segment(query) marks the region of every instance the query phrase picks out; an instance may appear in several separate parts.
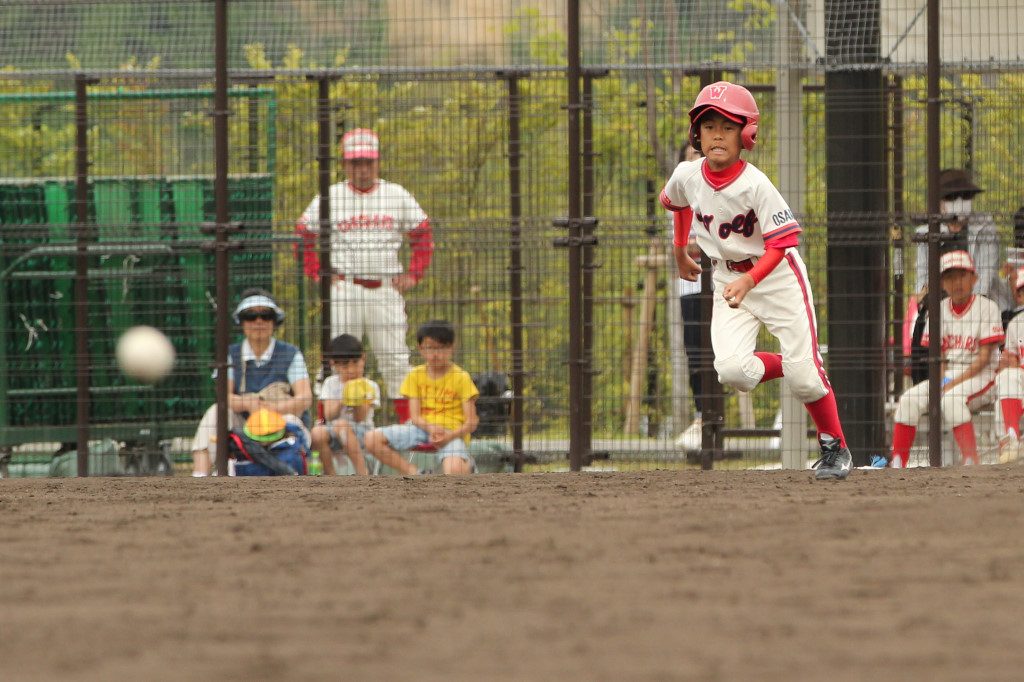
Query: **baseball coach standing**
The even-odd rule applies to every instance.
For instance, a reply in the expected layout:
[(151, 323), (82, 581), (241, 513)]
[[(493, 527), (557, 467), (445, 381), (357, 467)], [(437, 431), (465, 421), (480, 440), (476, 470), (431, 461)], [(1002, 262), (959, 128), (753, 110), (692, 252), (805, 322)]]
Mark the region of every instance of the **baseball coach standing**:
[[(358, 128), (345, 133), (341, 143), (346, 180), (330, 187), (331, 248), (329, 273), (322, 273), (332, 278), (332, 337), (346, 333), (361, 339), (366, 336), (385, 382), (389, 399), (400, 399), (400, 386), (409, 369), (409, 350), (406, 343), (407, 319), (403, 294), (419, 282), (430, 263), (433, 251), (432, 232), (428, 217), (409, 191), (399, 185), (380, 178), (380, 145), (378, 135), (370, 129)], [(304, 211), (297, 227), (305, 242), (304, 267), (306, 274), (315, 278), (320, 275), (315, 243), (319, 227), (319, 195)], [(407, 269), (398, 261), (403, 239), (408, 239), (411, 247), (410, 261)], [(395, 409), (402, 415), (405, 406), (398, 401)]]

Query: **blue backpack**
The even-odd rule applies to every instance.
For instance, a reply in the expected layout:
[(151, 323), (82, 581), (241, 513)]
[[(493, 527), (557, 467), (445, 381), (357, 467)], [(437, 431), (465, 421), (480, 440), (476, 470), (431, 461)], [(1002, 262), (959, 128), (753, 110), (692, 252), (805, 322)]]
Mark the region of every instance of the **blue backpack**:
[(249, 437), (240, 429), (234, 429), (229, 432), (229, 455), (236, 460), (235, 471), (237, 476), (262, 476), (307, 475), (307, 459), (309, 452), (305, 432), (298, 424), (287, 423), (285, 431), (285, 436), (276, 442), (262, 443)]

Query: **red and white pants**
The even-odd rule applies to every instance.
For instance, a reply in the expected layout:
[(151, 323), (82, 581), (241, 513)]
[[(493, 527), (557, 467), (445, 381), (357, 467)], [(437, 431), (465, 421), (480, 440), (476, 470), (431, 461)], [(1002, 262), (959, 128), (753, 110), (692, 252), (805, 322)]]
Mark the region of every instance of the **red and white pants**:
[(741, 275), (729, 270), (721, 260), (716, 263), (713, 275), (714, 287), (711, 339), (715, 358), (714, 365), (721, 383), (745, 392), (753, 389), (764, 376), (764, 364), (754, 354), (758, 334), (762, 325), (780, 341), (784, 379), (801, 402), (811, 403), (827, 395), (830, 388), (818, 347), (817, 328), (812, 296), (804, 263), (795, 249), (789, 249), (781, 263), (747, 294), (738, 308), (730, 308), (721, 293), (727, 284)]

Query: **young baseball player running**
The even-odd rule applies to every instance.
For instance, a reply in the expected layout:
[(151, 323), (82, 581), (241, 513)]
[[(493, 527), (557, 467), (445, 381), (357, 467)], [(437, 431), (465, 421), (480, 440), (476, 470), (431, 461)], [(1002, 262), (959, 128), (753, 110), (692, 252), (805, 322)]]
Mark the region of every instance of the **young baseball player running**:
[[(796, 247), (801, 228), (784, 199), (765, 174), (741, 158), (741, 151), (755, 148), (759, 112), (752, 94), (741, 86), (721, 80), (702, 89), (690, 111), (689, 140), (706, 158), (679, 164), (660, 195), (664, 206), (675, 213), (674, 253), (681, 278), (696, 282), (702, 267), (688, 255), (686, 247), (691, 227), (696, 231), (698, 245), (712, 259), (714, 288), (711, 334), (714, 364), (722, 383), (747, 392), (760, 383), (784, 376), (796, 396), (804, 402), (817, 427), (821, 456), (814, 466), (816, 479), (846, 479), (851, 468), (851, 456), (845, 442), (834, 395), (818, 349), (816, 321), (806, 270)], [(762, 324), (779, 339), (782, 354), (755, 352), (756, 337)]]
[(996, 387), (997, 399), (1003, 419), (1004, 432), (1000, 439), (999, 463), (1013, 462), (1019, 460), (1020, 436), (1020, 423), (1024, 410), (1024, 313), (1024, 269), (1018, 269), (1016, 276), (1014, 294), (1017, 306), (1007, 327), (1004, 347), (996, 376)]
[(312, 431), (313, 449), (320, 451), (325, 475), (335, 475), (334, 456), (343, 452), (349, 459), (357, 475), (367, 475), (368, 471), (362, 450), (365, 433), (374, 428), (374, 410), (380, 407), (380, 388), (375, 382), (363, 376), (365, 365), (365, 353), (361, 341), (350, 334), (342, 334), (332, 339), (328, 347), (327, 358), (333, 373), (323, 382), (320, 395), (325, 423), (314, 427)]
[[(998, 306), (991, 299), (972, 293), (977, 277), (974, 263), (967, 251), (954, 251), (943, 254), (940, 262), (941, 286), (948, 296), (941, 302), (940, 319), (942, 340), (943, 378), (941, 405), (943, 420), (950, 425), (964, 464), (978, 464), (978, 457), (975, 432), (971, 420), (971, 413), (993, 401), (998, 348), (1004, 337)], [(925, 381), (912, 386), (901, 397), (895, 414), (890, 464), (895, 468), (906, 467), (919, 419), (928, 408), (929, 383)]]

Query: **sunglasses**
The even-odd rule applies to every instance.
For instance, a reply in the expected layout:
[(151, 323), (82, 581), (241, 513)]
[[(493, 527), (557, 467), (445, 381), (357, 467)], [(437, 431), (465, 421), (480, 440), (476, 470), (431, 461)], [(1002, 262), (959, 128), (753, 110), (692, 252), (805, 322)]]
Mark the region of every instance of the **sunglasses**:
[(275, 321), (277, 317), (275, 311), (268, 311), (258, 312), (246, 311), (239, 314), (239, 320), (250, 322), (258, 320), (269, 321)]

